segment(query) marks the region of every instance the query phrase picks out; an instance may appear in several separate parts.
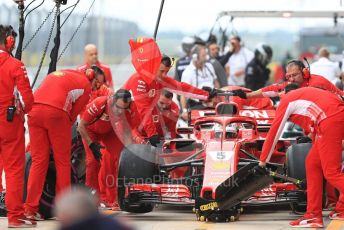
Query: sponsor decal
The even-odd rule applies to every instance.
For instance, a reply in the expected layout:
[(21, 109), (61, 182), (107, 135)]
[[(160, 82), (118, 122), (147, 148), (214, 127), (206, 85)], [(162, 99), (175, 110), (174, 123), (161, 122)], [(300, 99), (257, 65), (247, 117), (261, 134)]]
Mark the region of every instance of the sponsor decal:
[(53, 76), (60, 77), (65, 75), (65, 73), (61, 71), (56, 71), (52, 73)]
[(142, 47), (140, 49), (139, 47), (139, 52), (142, 54), (144, 50)]
[(157, 123), (158, 121), (159, 123), (159, 115), (152, 115), (153, 122)]
[(140, 92), (146, 92), (146, 89), (137, 88), (137, 91)]
[(200, 206), (200, 210), (203, 211), (212, 210), (216, 208), (218, 208), (218, 206), (217, 202), (213, 202), (203, 205)]
[(101, 117), (100, 120), (105, 121), (110, 121), (109, 117), (110, 116), (104, 113)]
[(151, 89), (148, 94), (149, 97), (154, 97), (155, 95), (155, 89)]
[(137, 37), (136, 42), (139, 43), (143, 43), (143, 38), (141, 37)]
[(220, 160), (226, 159), (225, 158), (225, 152), (220, 151), (216, 153), (218, 154), (217, 155), (216, 158)]
[(243, 129), (242, 132), (242, 138), (244, 138), (248, 139), (252, 138), (253, 134), (253, 130), (249, 129)]
[(266, 110), (243, 110), (238, 113), (242, 116), (245, 116), (254, 118), (259, 119), (263, 119), (261, 120), (257, 120), (257, 123), (260, 124), (269, 124), (269, 120), (263, 120), (264, 118), (269, 119), (271, 119), (270, 118)]

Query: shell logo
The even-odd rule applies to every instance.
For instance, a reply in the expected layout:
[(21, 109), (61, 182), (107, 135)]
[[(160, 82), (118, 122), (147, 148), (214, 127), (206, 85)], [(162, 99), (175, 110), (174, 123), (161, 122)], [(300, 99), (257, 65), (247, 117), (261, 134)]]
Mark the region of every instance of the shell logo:
[(215, 162), (217, 163), (213, 163), (212, 168), (218, 170), (228, 169), (229, 171), (230, 166), (229, 168), (229, 163), (227, 162)]
[(136, 40), (137, 43), (143, 43), (144, 39), (142, 37), (138, 37)]

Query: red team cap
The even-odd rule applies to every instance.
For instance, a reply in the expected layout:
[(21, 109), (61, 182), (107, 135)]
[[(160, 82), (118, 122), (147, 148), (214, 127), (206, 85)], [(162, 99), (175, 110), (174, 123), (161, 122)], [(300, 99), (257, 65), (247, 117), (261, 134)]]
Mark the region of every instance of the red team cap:
[(155, 76), (159, 69), (162, 57), (162, 55), (158, 46), (154, 39), (150, 38), (144, 38), (140, 37), (135, 39), (130, 39), (129, 42), (132, 58), (132, 63), (137, 72), (150, 78), (153, 80), (155, 79)]

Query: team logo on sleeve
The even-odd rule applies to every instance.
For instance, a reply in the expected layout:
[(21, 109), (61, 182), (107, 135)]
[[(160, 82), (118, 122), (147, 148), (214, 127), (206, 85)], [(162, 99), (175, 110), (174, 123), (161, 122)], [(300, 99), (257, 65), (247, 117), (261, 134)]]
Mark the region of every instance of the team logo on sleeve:
[(155, 89), (151, 89), (148, 93), (149, 98), (150, 97), (154, 97), (155, 95)]
[(23, 70), (24, 78), (28, 78), (27, 71), (25, 67), (26, 66), (21, 66), (22, 72)]
[(154, 123), (158, 123), (159, 121), (159, 115), (152, 115), (152, 119)]
[(146, 83), (144, 81), (140, 80), (138, 80), (137, 89), (136, 88), (137, 92), (141, 92), (146, 93), (147, 91), (146, 87)]

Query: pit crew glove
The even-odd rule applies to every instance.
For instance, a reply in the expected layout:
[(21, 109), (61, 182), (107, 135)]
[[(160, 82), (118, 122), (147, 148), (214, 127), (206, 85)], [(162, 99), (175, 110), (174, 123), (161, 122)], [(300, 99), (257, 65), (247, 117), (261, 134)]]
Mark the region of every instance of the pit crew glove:
[(158, 135), (154, 135), (149, 138), (149, 142), (152, 146), (157, 147), (157, 144), (160, 143), (160, 137)]
[(91, 150), (93, 154), (95, 159), (98, 161), (102, 159), (102, 155), (100, 150), (105, 147), (103, 146), (98, 143), (96, 143), (92, 142), (89, 146), (89, 147)]
[(258, 165), (253, 168), (255, 174), (258, 175), (267, 175), (268, 173), (267, 169), (265, 168), (267, 167), (263, 167)]
[(312, 139), (307, 136), (302, 136), (300, 137), (299, 137), (296, 139), (297, 143), (312, 143)]
[(216, 95), (217, 97), (217, 90), (214, 88), (209, 87), (207, 86), (203, 86), (202, 89), (203, 90), (208, 92), (208, 100), (209, 100), (215, 97)]
[(247, 99), (246, 93), (241, 89), (237, 89), (239, 90), (234, 90), (232, 91), (233, 95), (233, 96), (237, 96), (243, 99)]

